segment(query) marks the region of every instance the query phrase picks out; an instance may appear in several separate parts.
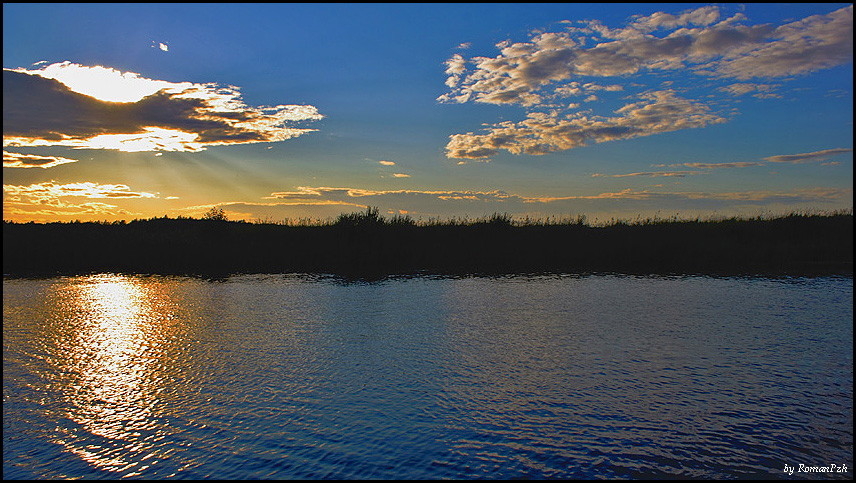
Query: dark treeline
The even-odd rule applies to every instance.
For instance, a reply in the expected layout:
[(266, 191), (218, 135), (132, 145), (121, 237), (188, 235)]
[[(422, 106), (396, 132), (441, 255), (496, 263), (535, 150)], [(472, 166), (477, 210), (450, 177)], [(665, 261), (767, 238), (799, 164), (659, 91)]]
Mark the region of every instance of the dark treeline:
[(603, 226), (587, 225), (582, 217), (562, 222), (513, 220), (507, 214), (471, 221), (454, 220), (419, 223), (404, 215), (387, 219), (371, 208), (362, 213), (344, 214), (326, 223), (277, 224), (227, 221), (221, 212), (203, 219), (165, 217), (124, 222), (3, 223), (3, 270), (5, 275), (22, 276), (101, 272), (224, 275), (235, 273), (325, 273), (361, 277), (422, 273), (453, 274), (550, 273), (612, 272), (640, 274), (805, 275), (852, 274), (853, 250), (853, 213), (799, 214), (770, 218), (699, 220), (658, 220), (616, 221)]

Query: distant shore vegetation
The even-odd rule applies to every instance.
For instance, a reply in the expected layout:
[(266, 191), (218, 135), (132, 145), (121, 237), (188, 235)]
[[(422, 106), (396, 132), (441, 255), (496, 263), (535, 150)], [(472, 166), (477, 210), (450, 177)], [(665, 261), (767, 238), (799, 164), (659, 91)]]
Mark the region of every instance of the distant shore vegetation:
[(849, 210), (825, 212), (794, 212), (784, 215), (730, 216), (682, 218), (677, 215), (589, 222), (585, 215), (537, 219), (500, 213), (478, 218), (467, 217), (416, 219), (407, 214), (382, 215), (375, 207), (325, 220), (307, 218), (275, 220), (232, 221), (220, 207), (214, 207), (199, 218), (168, 216), (128, 221), (21, 223), (4, 220), (3, 243), (4, 276), (30, 276), (103, 272), (216, 275), (243, 273), (324, 273), (371, 278), (402, 274), (623, 273), (633, 274), (794, 275), (852, 274), (853, 250), (853, 212)]

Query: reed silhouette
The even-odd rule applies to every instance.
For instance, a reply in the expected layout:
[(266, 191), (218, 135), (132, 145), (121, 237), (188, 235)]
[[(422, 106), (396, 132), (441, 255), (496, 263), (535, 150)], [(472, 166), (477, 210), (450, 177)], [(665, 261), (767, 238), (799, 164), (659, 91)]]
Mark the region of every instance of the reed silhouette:
[(129, 221), (105, 222), (3, 223), (3, 267), (5, 275), (22, 276), (103, 272), (221, 275), (236, 273), (325, 273), (367, 278), (416, 273), (451, 274), (554, 273), (711, 274), (806, 275), (852, 274), (853, 250), (853, 218), (852, 211), (815, 214), (797, 213), (775, 217), (701, 219), (651, 218), (591, 224), (582, 216), (560, 219), (516, 220), (506, 213), (483, 218), (417, 221), (407, 215), (383, 217), (375, 207), (362, 212), (342, 214), (332, 221), (229, 221), (222, 210), (212, 210), (201, 219), (164, 217)]

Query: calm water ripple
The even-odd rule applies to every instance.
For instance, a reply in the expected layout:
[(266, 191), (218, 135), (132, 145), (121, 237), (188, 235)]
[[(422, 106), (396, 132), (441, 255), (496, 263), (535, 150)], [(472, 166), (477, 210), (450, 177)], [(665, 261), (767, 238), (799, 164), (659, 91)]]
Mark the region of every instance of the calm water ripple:
[[(590, 276), (530, 276), (483, 278), (404, 278), (365, 283), (301, 276), (237, 276), (222, 280), (105, 274), (92, 276), (4, 280), (3, 478), (216, 478), (221, 479), (366, 478), (853, 478), (853, 277), (777, 279), (748, 278)], [(846, 465), (847, 471), (831, 474), (782, 471), (800, 466)]]

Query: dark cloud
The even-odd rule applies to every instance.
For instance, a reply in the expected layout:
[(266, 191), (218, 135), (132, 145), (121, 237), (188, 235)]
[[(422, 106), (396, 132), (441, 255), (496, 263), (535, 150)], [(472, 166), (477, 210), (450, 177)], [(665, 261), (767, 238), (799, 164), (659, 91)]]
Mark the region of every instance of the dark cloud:
[(825, 160), (834, 155), (853, 152), (851, 148), (833, 148), (814, 152), (789, 155), (777, 155), (764, 158), (764, 160), (769, 162), (798, 164)]
[[(282, 141), (311, 130), (286, 127), (287, 122), (322, 118), (312, 106), (278, 106), (274, 108), (249, 108), (227, 94), (207, 86), (195, 86), (184, 91), (161, 90), (134, 102), (107, 102), (73, 91), (61, 82), (34, 74), (3, 70), (3, 109), (4, 143), (8, 146), (63, 145), (79, 147), (108, 148), (136, 151), (155, 149), (197, 151), (211, 145)], [(112, 142), (92, 140), (102, 135), (113, 135)]]
[(638, 172), (623, 174), (617, 174), (611, 175), (599, 173), (592, 174), (592, 177), (610, 177), (614, 178), (631, 177), (677, 177), (681, 178), (692, 175), (703, 174), (702, 172), (696, 171), (672, 171), (670, 172)]

